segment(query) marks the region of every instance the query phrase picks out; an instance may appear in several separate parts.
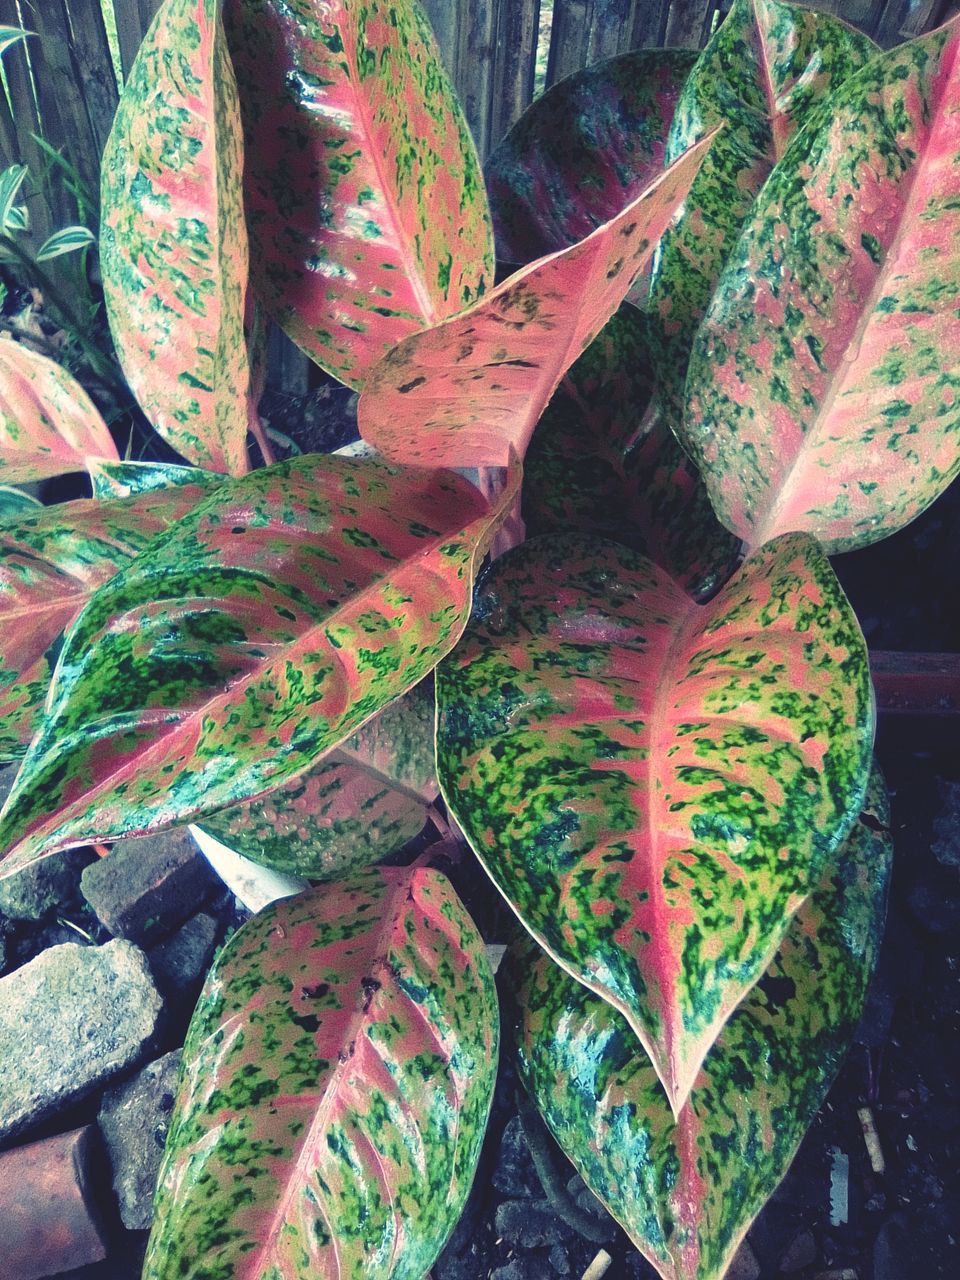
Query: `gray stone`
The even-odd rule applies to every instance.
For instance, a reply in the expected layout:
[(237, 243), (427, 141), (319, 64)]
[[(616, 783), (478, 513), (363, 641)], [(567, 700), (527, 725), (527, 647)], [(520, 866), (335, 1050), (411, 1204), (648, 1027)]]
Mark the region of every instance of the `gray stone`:
[(812, 1232), (808, 1230), (801, 1230), (792, 1240), (780, 1260), (780, 1268), (781, 1272), (788, 1274), (803, 1270), (811, 1265), (817, 1259), (817, 1246)]
[(51, 948), (0, 981), (0, 1141), (19, 1134), (67, 1103), (76, 1102), (115, 1074), (134, 1065), (142, 1058), (154, 1034), (162, 1005), (143, 952), (129, 942), (115, 941), (97, 948), (68, 942)]
[(526, 1249), (562, 1243), (574, 1237), (573, 1228), (557, 1214), (548, 1200), (506, 1200), (497, 1207), (495, 1221), (496, 1234), (508, 1244), (518, 1248)]
[(497, 1161), (492, 1178), (494, 1187), (503, 1195), (509, 1197), (543, 1197), (543, 1191), (525, 1137), (520, 1116), (511, 1117), (504, 1129)]
[(129, 1082), (109, 1087), (104, 1094), (98, 1120), (108, 1151), (113, 1172), (113, 1182), (124, 1226), (131, 1230), (144, 1230), (150, 1227), (153, 1215), (153, 1198), (170, 1116), (175, 1098), (181, 1051), (176, 1050), (151, 1063)]
[(931, 850), (941, 864), (952, 869), (960, 868), (960, 783), (951, 780), (939, 779), (938, 786), (941, 802), (941, 811), (933, 821)]
[(761, 1270), (756, 1257), (748, 1241), (744, 1240), (733, 1259), (725, 1276), (725, 1280), (759, 1280)]
[(201, 913), (188, 920), (177, 933), (149, 953), (149, 958), (158, 987), (167, 999), (179, 997), (186, 1000), (195, 999), (212, 959), (219, 927), (217, 921), (208, 914)]
[(22, 868), (14, 874), (0, 881), (0, 909), (9, 919), (35, 921), (63, 908), (78, 896), (82, 871), (92, 862), (96, 861), (96, 855), (90, 848), (65, 850), (52, 854)]

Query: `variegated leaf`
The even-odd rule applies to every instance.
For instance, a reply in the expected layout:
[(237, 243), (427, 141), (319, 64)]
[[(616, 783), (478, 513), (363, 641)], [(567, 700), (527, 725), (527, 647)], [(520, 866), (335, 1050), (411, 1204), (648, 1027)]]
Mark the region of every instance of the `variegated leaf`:
[(643, 319), (634, 308), (624, 303), (597, 338), (568, 370), (535, 429), (524, 465), (523, 514), (528, 536), (557, 532), (588, 532), (612, 538), (643, 552), (673, 576), (692, 596), (707, 596), (724, 582), (736, 566), (740, 543), (718, 523), (697, 472), (671, 431), (660, 422), (643, 417), (652, 384), (645, 345)]
[(76, 225), (64, 228), (47, 238), (37, 251), (36, 258), (37, 262), (45, 261), (71, 253), (96, 243), (96, 237), (89, 229), (81, 225)]
[(35, 514), (37, 508), (42, 505), (38, 499), (26, 491), (7, 485), (0, 485), (0, 522), (7, 523), (25, 514)]
[(221, 0), (164, 0), (131, 69), (104, 153), (102, 170), (100, 256), (110, 328), (124, 372), (146, 415), (173, 448), (197, 465), (238, 475), (247, 469), (246, 442), (249, 371), (243, 325), (248, 253), (242, 201), (242, 139), (236, 85), (221, 25)]
[(456, 1223), (473, 1180), (493, 1093), (499, 1045), (496, 991), (481, 938), (448, 881), (432, 869), (378, 869), (271, 906), (244, 925), (219, 956), (199, 1001), (188, 1035), (179, 1095), (169, 1129), (144, 1280), (202, 1277), (209, 1280), (306, 1280), (316, 1276), (377, 1280), (423, 1280)]
[(16, 203), (28, 172), (27, 166), (19, 164), (10, 165), (0, 173), (0, 231), (5, 232), (22, 229), (14, 218), (15, 210), (19, 207)]
[(774, 164), (783, 156), (789, 142), (814, 107), (875, 54), (878, 48), (864, 35), (836, 19), (804, 7), (775, 0), (734, 0), (728, 15), (702, 53), (680, 94), (667, 145), (668, 161), (723, 122), (724, 126), (692, 187), (682, 213), (664, 236), (653, 261), (650, 294), (643, 304), (652, 317), (651, 335), (657, 355), (658, 398), (672, 425), (677, 426), (682, 412), (684, 379), (692, 341), (722, 269), (755, 198)]
[(138, 499), (112, 502), (77, 501), (23, 513), (0, 526), (0, 762), (21, 757), (39, 725), (43, 706), (64, 631), (96, 590), (146, 547), (152, 537), (189, 511), (203, 494), (203, 489), (195, 486)]
[(524, 264), (575, 243), (615, 216), (640, 193), (664, 167), (665, 143), (680, 90), (697, 54), (688, 50), (647, 49), (618, 55), (560, 80), (526, 110), (486, 161), (484, 167), (494, 224), (498, 260)]
[(850, 1044), (859, 1019), (882, 928), (892, 850), (883, 780), (875, 773), (867, 799), (867, 823), (857, 821), (820, 886), (800, 908), (767, 971), (727, 1023), (705, 1061), (679, 1118), (673, 1116), (653, 1067), (620, 1014), (586, 990), (528, 942), (511, 957), (507, 988), (517, 991), (515, 1021), (520, 1075), (564, 1151), (664, 1280), (721, 1280), (746, 1230), (785, 1173)]
[(227, 0), (226, 12), (230, 44), (240, 84), (247, 146), (246, 193), (254, 275), (261, 300), (286, 333), (324, 368), (352, 386), (362, 386), (368, 370), (399, 340), (424, 326), (438, 323), (476, 300), (493, 281), (492, 233), (480, 166), (466, 122), (442, 64), (429, 22), (416, 0), (234, 0)]
[(181, 485), (201, 485), (207, 487), (220, 482), (217, 477), (201, 469), (166, 463), (116, 461), (112, 462), (99, 462), (90, 468), (94, 498), (105, 500), (128, 497)]
[(58, 848), (151, 830), (206, 814), (280, 786), (295, 777), (428, 673), (459, 637), (469, 612), (475, 568), (517, 492), (519, 467), (493, 505), (454, 472), (396, 469), (377, 461), (310, 455), (273, 466), (219, 486), (95, 595), (68, 632), (41, 731), (32, 743), (0, 820), (0, 848), (11, 847), (1, 875)]
[(264, 865), (315, 880), (332, 880), (388, 856), (421, 832), (427, 820), (427, 806), (439, 795), (435, 774), (433, 686), (430, 680), (390, 705), (328, 755), (313, 770), (262, 799), (235, 806), (207, 818), (199, 825), (229, 848)]
[(767, 183), (711, 303), (691, 359), (684, 437), (699, 461), (715, 508), (725, 524), (754, 546), (786, 530), (810, 530), (834, 551), (863, 546), (896, 530), (923, 511), (960, 469), (960, 24), (956, 21), (878, 58), (843, 87), (794, 144)]
[(0, 339), (0, 478), (9, 483), (27, 482), (85, 469), (93, 459), (117, 459), (117, 450), (105, 422), (85, 390), (64, 368), (20, 342)]
[(20, 28), (8, 25), (2, 25), (0, 28), (0, 57), (11, 47), (25, 40), (34, 33)]
[(698, 605), (650, 561), (613, 542), (573, 535), (538, 539), (506, 555), (487, 574), (464, 640), (437, 672), (439, 779), (448, 807), (524, 925), (569, 972), (622, 1011), (652, 1059), (677, 1112), (724, 1022), (769, 963), (797, 907), (818, 883), (828, 860), (859, 811), (870, 767), (873, 709), (866, 649), (854, 616), (818, 544), (806, 535), (786, 536), (755, 554), (708, 605)]
[(682, 200), (712, 141), (707, 137), (676, 162), (619, 215), (570, 248), (543, 259), (513, 275), (479, 303), (448, 322), (404, 340), (372, 370), (358, 405), (359, 424), (362, 436), (391, 459), (421, 465), (504, 466), (512, 449), (522, 456), (543, 409), (566, 370), (616, 310), (666, 224)]

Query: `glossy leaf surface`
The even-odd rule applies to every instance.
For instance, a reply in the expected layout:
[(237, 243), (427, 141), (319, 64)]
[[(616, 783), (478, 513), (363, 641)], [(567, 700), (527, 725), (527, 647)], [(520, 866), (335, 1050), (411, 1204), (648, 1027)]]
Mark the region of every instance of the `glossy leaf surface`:
[(361, 386), (369, 369), (402, 337), (454, 314), (477, 299), (493, 281), (492, 233), (479, 161), (463, 115), (445, 71), (428, 20), (416, 0), (301, 0), (295, 6), (275, 0), (227, 0), (226, 15), (242, 98), (247, 147), (246, 190), (254, 272), (260, 299), (287, 334), (322, 366), (352, 386)]
[(156, 1220), (144, 1269), (145, 1280), (313, 1280), (422, 1280), (457, 1221), (474, 1175), (495, 1082), (499, 1021), (494, 983), (480, 935), (444, 876), (427, 869), (381, 869), (274, 904), (245, 924), (221, 953), (201, 995), (185, 1046), (183, 1076), (161, 1171)]
[(452, 473), (400, 470), (375, 461), (309, 455), (222, 484), (93, 597), (68, 634), (42, 731), (32, 744), (0, 821), (0, 848), (17, 845), (0, 872), (93, 837), (119, 837), (182, 822), (270, 790), (306, 771), (314, 761), (425, 676), (456, 641), (468, 616), (474, 573), (500, 512), (510, 507), (519, 479), (515, 476), (493, 508), (467, 481)]
[(22, 483), (83, 470), (93, 458), (116, 459), (117, 451), (105, 422), (83, 387), (63, 367), (18, 342), (3, 339), (0, 343), (0, 479), (5, 483)]
[(672, 1115), (657, 1075), (620, 1014), (574, 981), (529, 941), (512, 960), (517, 992), (516, 1035), (521, 1076), (562, 1148), (664, 1280), (721, 1280), (742, 1237), (785, 1173), (848, 1048), (860, 1015), (881, 932), (892, 851), (883, 781), (875, 774), (865, 805), (874, 829), (858, 820), (821, 885), (799, 910), (767, 971), (729, 1020), (706, 1059), (679, 1119)]
[(524, 925), (568, 971), (622, 1011), (650, 1055), (676, 1110), (682, 1105), (702, 1061), (726, 1019), (768, 965), (796, 908), (818, 883), (826, 863), (859, 811), (869, 771), (873, 709), (865, 645), (849, 605), (816, 541), (803, 535), (782, 538), (751, 557), (709, 605), (698, 605), (650, 561), (613, 542), (573, 535), (539, 539), (506, 555), (486, 576), (465, 639), (437, 672), (439, 781), (449, 808)]
[(706, 133), (725, 123), (694, 184), (681, 216), (665, 234), (653, 261), (650, 294), (642, 305), (652, 314), (660, 400), (675, 426), (682, 412), (684, 378), (693, 337), (724, 265), (761, 186), (810, 111), (878, 51), (867, 37), (832, 17), (777, 0), (735, 0), (727, 17), (702, 53), (684, 85), (668, 139), (667, 160), (675, 158)]
[(558, 82), (528, 108), (495, 149), (484, 166), (494, 224), (498, 261), (524, 264), (575, 243), (612, 218), (643, 191), (664, 167), (666, 140), (680, 90), (697, 55), (690, 50), (645, 50), (622, 54), (577, 72)]
[(169, 443), (193, 464), (236, 474), (246, 470), (246, 434), (249, 373), (243, 325), (248, 256), (242, 201), (242, 139), (235, 78), (226, 49), (220, 18), (221, 0), (165, 0), (144, 40), (127, 81), (104, 153), (102, 171), (100, 257), (110, 329), (126, 376), (148, 418)]
[(95, 464), (90, 471), (94, 498), (107, 500), (115, 498), (121, 498), (182, 485), (200, 485), (208, 487), (221, 482), (219, 478), (201, 469), (165, 463), (118, 461)]
[(438, 794), (434, 764), (434, 703), (432, 686), (421, 686), (387, 707), (306, 774), (269, 795), (210, 816), (199, 825), (234, 851), (270, 867), (312, 879), (333, 879), (384, 858), (421, 832), (427, 819), (427, 806)]
[(0, 761), (21, 757), (37, 728), (63, 633), (97, 589), (147, 546), (153, 536), (190, 510), (203, 494), (201, 489), (193, 487), (140, 499), (104, 503), (82, 500), (23, 513), (0, 527)]
[(692, 354), (684, 435), (699, 461), (720, 519), (754, 546), (785, 530), (808, 529), (835, 551), (865, 545), (896, 530), (919, 514), (960, 471), (960, 25), (957, 21), (884, 55), (844, 85), (815, 125), (803, 133), (766, 185), (711, 304)]
[(536, 427), (524, 464), (523, 515), (528, 537), (557, 532), (588, 532), (612, 538), (648, 555), (694, 596), (711, 594), (735, 569), (740, 545), (717, 521), (699, 475), (670, 430), (658, 421), (646, 422), (644, 415), (652, 384), (644, 338), (644, 321), (635, 308), (624, 304), (565, 375)]
[(522, 456), (539, 417), (566, 369), (594, 338), (619, 305), (686, 192), (712, 141), (708, 137), (679, 160), (619, 215), (570, 248), (539, 261), (508, 278), (481, 302), (448, 322), (404, 340), (372, 370), (357, 410), (362, 437), (390, 458), (419, 465), (504, 466), (512, 449)]
[(7, 485), (0, 485), (0, 521), (5, 523), (24, 515), (36, 514), (36, 509), (42, 505), (39, 500), (26, 491)]

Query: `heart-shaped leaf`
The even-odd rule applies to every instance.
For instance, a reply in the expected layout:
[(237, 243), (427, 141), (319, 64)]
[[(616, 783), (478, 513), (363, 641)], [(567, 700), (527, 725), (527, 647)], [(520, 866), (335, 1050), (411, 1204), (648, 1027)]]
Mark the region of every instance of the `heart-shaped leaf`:
[(665, 143), (680, 90), (697, 54), (689, 50), (648, 49), (618, 55), (562, 79), (523, 113), (487, 160), (484, 166), (500, 262), (525, 263), (575, 243), (618, 214), (664, 169)]
[(313, 770), (262, 799), (244, 803), (208, 817), (199, 825), (229, 848), (264, 865), (315, 880), (335, 879), (389, 855), (422, 831), (427, 819), (427, 806), (439, 795), (435, 774), (433, 689), (431, 681), (391, 704), (327, 756)]
[(498, 1051), (498, 1015), (495, 988), (481, 937), (444, 876), (427, 869), (378, 869), (268, 907), (240, 930), (220, 955), (201, 996), (188, 1033), (180, 1091), (168, 1135), (144, 1280), (169, 1280), (189, 1274), (236, 1279), (362, 1277), (366, 1280), (422, 1280), (458, 1220), (474, 1175), (493, 1093)]
[(148, 545), (151, 537), (190, 511), (206, 490), (193, 486), (140, 499), (100, 503), (83, 500), (27, 512), (0, 528), (0, 762), (20, 757), (37, 729), (63, 632), (98, 588)]
[(681, 1108), (702, 1061), (725, 1021), (769, 963), (799, 903), (817, 886), (826, 864), (858, 812), (869, 773), (874, 714), (866, 650), (855, 618), (820, 547), (807, 535), (786, 536), (755, 554), (708, 605), (696, 605), (662, 570), (624, 546), (583, 535), (539, 539), (505, 556), (490, 569), (463, 641), (438, 671), (438, 775), (447, 805), (525, 926), (569, 972), (621, 1010), (653, 1060), (675, 1110)]
[(493, 505), (455, 473), (391, 468), (381, 462), (310, 454), (221, 485), (94, 595), (67, 635), (41, 731), (32, 744), (0, 820), (0, 847), (16, 846), (0, 868), (4, 874), (60, 847), (151, 830), (209, 813), (288, 782), (426, 675), (458, 639), (469, 612), (475, 568), (518, 489), (519, 467)]
[(504, 466), (512, 449), (522, 456), (537, 421), (566, 369), (592, 340), (615, 311), (686, 192), (709, 147), (709, 136), (662, 174), (619, 215), (570, 248), (542, 259), (512, 276), (479, 303), (448, 322), (405, 339), (372, 370), (357, 408), (362, 436), (391, 459), (422, 465)]
[(714, 297), (692, 355), (683, 435), (700, 463), (714, 506), (725, 524), (754, 546), (786, 530), (810, 530), (835, 551), (866, 545), (902, 527), (934, 500), (960, 469), (960, 119), (960, 23), (956, 22), (881, 56), (842, 87), (822, 115), (805, 130), (767, 183)]
[(515, 1019), (520, 1075), (562, 1148), (664, 1280), (721, 1280), (744, 1233), (785, 1173), (848, 1048), (860, 1016), (882, 926), (892, 850), (883, 782), (875, 773), (867, 799), (869, 825), (857, 821), (820, 886), (800, 908), (769, 968), (727, 1023), (707, 1057), (679, 1118), (673, 1118), (655, 1071), (620, 1014), (578, 984), (529, 942), (507, 961), (517, 994)]
[(657, 357), (658, 396), (673, 425), (677, 425), (682, 413), (684, 381), (692, 340), (722, 269), (763, 182), (813, 108), (877, 52), (877, 47), (864, 35), (832, 17), (777, 0), (735, 0), (728, 15), (700, 56), (680, 95), (667, 144), (667, 161), (674, 159), (710, 130), (725, 124), (692, 187), (681, 215), (664, 235), (653, 262), (650, 292), (643, 304), (652, 317), (651, 337)]
[(436, 324), (476, 300), (494, 280), (492, 234), (479, 160), (426, 17), (416, 0), (305, 0), (294, 7), (279, 0), (228, 0), (226, 11), (230, 45), (241, 90), (247, 150), (245, 181), (255, 280), (263, 304), (291, 338), (328, 371), (353, 386), (361, 386), (369, 369), (399, 340), (426, 325)]
[(248, 254), (242, 202), (242, 139), (236, 84), (220, 22), (221, 0), (165, 0), (148, 32), (125, 85), (104, 154), (102, 171), (100, 257), (110, 328), (124, 372), (148, 419), (175, 449), (196, 465), (237, 474), (246, 471), (247, 398), (250, 380), (243, 326)]
[(117, 459), (117, 450), (105, 422), (82, 386), (62, 367), (19, 342), (4, 339), (0, 344), (0, 478), (6, 483), (29, 482), (85, 469), (94, 459)]
[(643, 316), (625, 303), (565, 375), (536, 427), (524, 464), (523, 515), (528, 536), (558, 532), (588, 532), (615, 539), (648, 555), (696, 597), (710, 595), (736, 567), (740, 543), (718, 523), (701, 479), (671, 431), (659, 421), (643, 417), (652, 384), (645, 346)]

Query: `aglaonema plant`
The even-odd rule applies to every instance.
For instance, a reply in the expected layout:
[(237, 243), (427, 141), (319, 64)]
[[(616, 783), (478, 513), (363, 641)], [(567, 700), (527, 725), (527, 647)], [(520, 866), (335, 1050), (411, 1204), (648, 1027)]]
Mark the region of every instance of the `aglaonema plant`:
[[(874, 708), (865, 642), (827, 557), (897, 530), (941, 493), (959, 468), (960, 27), (955, 22), (886, 54), (836, 20), (772, 0), (739, 0), (702, 55), (643, 50), (577, 74), (536, 103), (488, 163), (489, 208), (474, 148), (423, 14), (413, 1), (165, 0), (128, 81), (103, 162), (101, 267), (116, 351), (145, 412), (184, 465), (125, 463), (92, 405), (59, 371), (9, 345), (0, 366), (0, 464), (15, 483), (84, 468), (95, 496), (41, 510), (24, 494), (0, 527), (0, 747), (22, 765), (0, 821), (7, 875), (59, 849), (192, 822), (254, 859), (324, 885), (255, 916), (230, 942), (212, 969), (189, 1033), (145, 1276), (422, 1278), (450, 1235), (473, 1178), (495, 1079), (499, 1020), (481, 936), (427, 850), (410, 866), (376, 866), (446, 809), (525, 929), (510, 958), (509, 1040), (524, 1084), (563, 1149), (665, 1280), (715, 1280), (787, 1167), (851, 1040), (882, 923), (890, 851), (883, 785), (872, 763)], [(299, 456), (253, 469), (265, 314), (329, 372), (360, 390), (358, 423), (379, 457)], [(532, 537), (481, 570), (520, 498)], [(493, 229), (501, 259), (520, 266), (494, 286)]]

